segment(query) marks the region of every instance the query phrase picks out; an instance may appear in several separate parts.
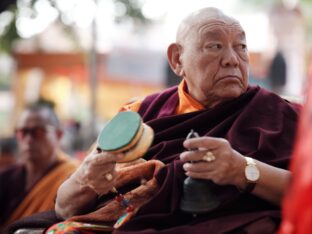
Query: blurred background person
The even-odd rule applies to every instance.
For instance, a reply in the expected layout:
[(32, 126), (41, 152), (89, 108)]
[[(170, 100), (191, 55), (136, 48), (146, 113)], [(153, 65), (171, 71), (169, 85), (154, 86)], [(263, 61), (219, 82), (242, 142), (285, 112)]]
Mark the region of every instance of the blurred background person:
[(0, 138), (0, 170), (2, 170), (7, 167), (11, 165), (16, 162), (16, 154), (17, 148), (16, 139), (13, 137), (2, 137), (4, 138)]
[(272, 90), (278, 94), (284, 94), (285, 91), (284, 90), (286, 84), (287, 66), (285, 59), (281, 51), (277, 51), (274, 57), (273, 58), (271, 63), (269, 67), (269, 71), (268, 78), (269, 78), (272, 89)]
[(0, 229), (20, 218), (42, 211), (53, 209), (56, 192), (58, 187), (76, 168), (79, 163), (62, 153), (59, 146), (59, 143), (63, 133), (58, 118), (52, 109), (46, 106), (36, 105), (27, 108), (23, 111), (19, 119), (16, 130), (16, 137), (18, 144), (20, 161), (15, 164), (0, 172)]

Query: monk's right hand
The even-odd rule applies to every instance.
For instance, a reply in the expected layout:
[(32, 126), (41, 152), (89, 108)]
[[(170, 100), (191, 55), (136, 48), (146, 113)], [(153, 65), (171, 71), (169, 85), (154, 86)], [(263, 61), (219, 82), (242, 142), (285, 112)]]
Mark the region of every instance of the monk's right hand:
[(95, 149), (90, 153), (89, 153), (83, 161), (80, 166), (72, 176), (75, 181), (81, 186), (90, 188), (99, 195), (105, 194), (112, 190), (114, 186), (116, 178), (116, 173), (115, 169), (116, 161), (124, 156), (122, 154), (118, 154), (118, 155), (103, 151), (101, 152)]

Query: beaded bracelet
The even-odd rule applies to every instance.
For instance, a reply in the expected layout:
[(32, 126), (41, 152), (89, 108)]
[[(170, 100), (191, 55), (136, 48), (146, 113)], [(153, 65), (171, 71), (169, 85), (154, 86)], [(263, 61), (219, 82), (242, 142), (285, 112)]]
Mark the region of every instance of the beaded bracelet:
[(126, 213), (125, 213), (121, 216), (119, 218), (114, 225), (114, 228), (118, 228), (128, 221), (131, 217), (135, 209), (133, 205), (129, 204), (129, 200), (122, 195), (123, 194), (118, 194), (115, 198), (114, 197), (115, 201), (119, 202), (121, 206), (125, 207), (126, 209)]

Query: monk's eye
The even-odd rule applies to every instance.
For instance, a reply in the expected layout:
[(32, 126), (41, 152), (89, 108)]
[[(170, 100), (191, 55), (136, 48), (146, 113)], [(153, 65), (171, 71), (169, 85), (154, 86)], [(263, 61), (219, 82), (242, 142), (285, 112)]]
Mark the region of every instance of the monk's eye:
[(247, 45), (242, 43), (243, 44), (239, 44), (238, 47), (240, 50), (247, 51)]
[(213, 43), (210, 47), (210, 48), (215, 49), (221, 49), (222, 47), (222, 45), (218, 43), (214, 44)]
[(204, 48), (208, 49), (217, 50), (222, 49), (222, 44), (218, 43), (210, 43), (204, 46), (206, 47)]

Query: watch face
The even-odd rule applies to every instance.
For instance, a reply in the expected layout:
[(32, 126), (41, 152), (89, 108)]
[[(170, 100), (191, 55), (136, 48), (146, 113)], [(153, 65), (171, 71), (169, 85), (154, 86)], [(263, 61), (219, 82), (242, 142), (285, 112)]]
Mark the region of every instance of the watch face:
[(259, 179), (260, 175), (258, 168), (254, 165), (247, 165), (245, 169), (245, 173), (246, 177), (249, 181), (257, 181)]

